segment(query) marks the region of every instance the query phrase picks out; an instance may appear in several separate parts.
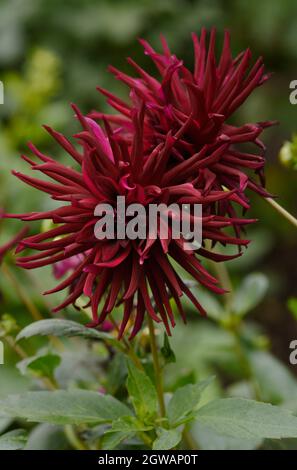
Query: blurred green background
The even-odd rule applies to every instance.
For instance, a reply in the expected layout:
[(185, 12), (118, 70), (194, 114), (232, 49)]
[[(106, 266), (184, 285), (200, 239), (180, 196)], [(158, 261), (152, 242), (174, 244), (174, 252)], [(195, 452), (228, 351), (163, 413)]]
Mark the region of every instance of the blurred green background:
[[(0, 80), (4, 83), (5, 103), (0, 106), (0, 206), (10, 211), (39, 210), (49, 207), (51, 201), (17, 181), (9, 172), (13, 168), (21, 170), (27, 167), (18, 156), (25, 151), (27, 141), (31, 140), (45, 151), (52, 152), (58, 158), (64, 158), (40, 125), (45, 123), (67, 134), (75, 130), (75, 122), (69, 103), (74, 102), (85, 112), (95, 108), (106, 109), (104, 101), (94, 88), (99, 84), (125, 97), (126, 90), (107, 72), (108, 63), (125, 70), (129, 70), (124, 57), (131, 56), (142, 66), (153, 71), (149, 59), (143, 55), (142, 48), (137, 41), (137, 37), (143, 37), (159, 48), (159, 33), (165, 34), (173, 51), (190, 65), (194, 64), (190, 33), (203, 27), (216, 26), (220, 45), (225, 27), (231, 30), (233, 54), (247, 47), (251, 48), (254, 57), (264, 56), (267, 70), (273, 72), (273, 76), (265, 86), (256, 90), (234, 118), (239, 122), (250, 122), (264, 120), (278, 120), (281, 124), (266, 131), (265, 140), (267, 147), (267, 186), (269, 191), (279, 196), (279, 202), (293, 213), (297, 214), (296, 188), (297, 173), (282, 166), (277, 159), (280, 147), (297, 129), (297, 107), (289, 103), (289, 83), (297, 77), (297, 3), (293, 0), (244, 0), (49, 0), (0, 0)], [(253, 208), (249, 216), (259, 218), (258, 224), (247, 231), (252, 243), (247, 252), (240, 260), (229, 263), (235, 285), (243, 275), (255, 270), (265, 273), (270, 281), (269, 295), (252, 313), (252, 320), (263, 327), (271, 342), (273, 352), (288, 365), (289, 342), (297, 337), (297, 323), (287, 306), (287, 299), (296, 296), (296, 282), (297, 276), (296, 257), (297, 241), (295, 229), (277, 215), (269, 205), (258, 197), (253, 197)], [(13, 288), (1, 272), (0, 282), (1, 298), (0, 311), (18, 315), (22, 324), (22, 308)], [(35, 280), (15, 268), (15, 275), (21, 282), (35, 303), (43, 305), (40, 291), (45, 289), (32, 284), (41, 280), (35, 274)], [(4, 242), (21, 224), (2, 220), (0, 228), (0, 241)], [(48, 271), (41, 282), (53, 284)], [(292, 372), (297, 373), (297, 366), (291, 366)]]

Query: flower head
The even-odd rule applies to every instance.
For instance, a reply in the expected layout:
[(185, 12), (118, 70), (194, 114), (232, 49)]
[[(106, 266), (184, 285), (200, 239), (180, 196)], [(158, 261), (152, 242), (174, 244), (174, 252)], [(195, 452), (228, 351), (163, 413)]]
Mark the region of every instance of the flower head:
[[(203, 28), (199, 38), (196, 34), (192, 35), (195, 59), (194, 71), (189, 70), (179, 58), (172, 54), (163, 36), (162, 39), (163, 53), (157, 53), (145, 40), (140, 40), (145, 52), (153, 61), (161, 79), (155, 79), (129, 57), (128, 61), (139, 75), (136, 79), (110, 66), (110, 71), (130, 88), (130, 102), (126, 103), (102, 88), (97, 88), (108, 98), (108, 102), (119, 114), (109, 115), (93, 111), (89, 116), (95, 119), (107, 119), (116, 131), (120, 138), (131, 144), (134, 130), (133, 121), (133, 114), (140, 101), (144, 102), (147, 110), (144, 129), (144, 153), (149, 153), (157, 146), (165, 141), (169, 132), (174, 134), (183, 126), (184, 130), (172, 150), (167, 162), (167, 166), (172, 183), (177, 184), (190, 180), (196, 187), (211, 190), (236, 190), (233, 200), (226, 200), (217, 204), (216, 210), (219, 215), (234, 216), (234, 200), (244, 209), (249, 209), (249, 201), (245, 189), (251, 189), (264, 197), (268, 195), (264, 188), (265, 147), (260, 138), (262, 131), (274, 123), (270, 122), (249, 123), (239, 126), (230, 123), (230, 118), (256, 87), (262, 85), (269, 77), (264, 70), (263, 61), (261, 57), (250, 68), (251, 56), (250, 48), (233, 58), (231, 53), (229, 31), (225, 32), (223, 48), (220, 59), (216, 61), (215, 51), (216, 31), (212, 29), (207, 46), (207, 31)], [(253, 144), (254, 150), (243, 150), (242, 144)], [(251, 177), (251, 171), (259, 177), (259, 182)], [(240, 233), (240, 227), (235, 224), (236, 234)]]
[[(179, 313), (185, 319), (180, 297), (185, 294), (203, 315), (204, 310), (176, 269), (176, 264), (191, 275), (197, 282), (216, 293), (222, 292), (215, 279), (201, 264), (200, 258), (205, 257), (219, 262), (229, 257), (207, 250), (203, 244), (197, 252), (185, 250), (184, 238), (174, 239), (170, 234), (166, 240), (158, 236), (152, 240), (148, 234), (146, 238), (132, 240), (127, 238), (110, 240), (96, 238), (94, 230), (99, 217), (94, 214), (99, 203), (107, 203), (114, 207), (118, 196), (124, 196), (128, 203), (139, 203), (146, 207), (151, 203), (180, 204), (193, 202), (203, 204), (203, 241), (207, 239), (214, 243), (246, 245), (248, 241), (225, 234), (223, 229), (235, 223), (240, 225), (251, 222), (243, 219), (224, 217), (213, 213), (213, 206), (220, 201), (233, 200), (236, 195), (234, 191), (224, 191), (214, 186), (199, 189), (187, 181), (188, 167), (184, 166), (185, 178), (180, 179), (172, 165), (168, 165), (168, 161), (188, 127), (188, 120), (176, 129), (170, 129), (157, 146), (148, 150), (144, 142), (147, 118), (147, 107), (141, 102), (132, 114), (133, 136), (131, 143), (119, 138), (106, 121), (104, 130), (92, 119), (81, 114), (78, 108), (74, 106), (75, 112), (83, 130), (74, 136), (81, 147), (81, 152), (63, 135), (46, 126), (46, 129), (74, 161), (74, 167), (67, 166), (40, 151), (30, 143), (29, 148), (38, 160), (23, 156), (34, 172), (38, 172), (50, 179), (37, 178), (14, 171), (14, 175), (24, 182), (47, 194), (53, 199), (60, 202), (60, 207), (47, 211), (5, 216), (19, 218), (25, 221), (50, 220), (57, 225), (47, 231), (23, 239), (17, 247), (18, 254), (27, 248), (37, 250), (37, 254), (19, 257), (18, 264), (28, 270), (67, 261), (73, 262), (70, 275), (46, 294), (67, 289), (67, 296), (63, 303), (54, 309), (58, 311), (75, 302), (83, 294), (88, 297), (93, 317), (91, 326), (102, 325), (116, 305), (123, 305), (123, 314), (119, 335), (123, 335), (128, 323), (133, 325), (130, 337), (134, 337), (141, 327), (146, 313), (156, 322), (163, 322), (168, 333), (175, 322), (170, 297), (176, 302)], [(222, 151), (222, 147), (208, 151), (208, 159), (215, 158), (216, 153)]]

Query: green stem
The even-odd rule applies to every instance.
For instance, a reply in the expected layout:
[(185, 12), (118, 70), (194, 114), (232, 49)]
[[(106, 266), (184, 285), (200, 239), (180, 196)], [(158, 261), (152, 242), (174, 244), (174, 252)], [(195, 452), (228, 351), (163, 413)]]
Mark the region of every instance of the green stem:
[(254, 376), (253, 371), (251, 367), (250, 362), (242, 346), (240, 336), (237, 329), (233, 329), (232, 332), (234, 336), (235, 340), (235, 344), (237, 355), (241, 363), (242, 367), (243, 370), (246, 376), (250, 379), (252, 386), (254, 394), (256, 400), (261, 401), (261, 394), (258, 382)]
[(188, 450), (199, 450), (199, 448), (198, 444), (193, 437), (189, 430), (185, 427), (183, 433), (183, 440), (184, 440), (186, 445), (187, 445)]
[(65, 434), (70, 444), (77, 450), (89, 450), (89, 449), (79, 437), (74, 428), (72, 425), (65, 425), (64, 430), (65, 430)]
[[(34, 320), (37, 321), (42, 320), (43, 318), (42, 314), (28, 296), (26, 291), (20, 283), (6, 263), (3, 263), (1, 268), (5, 276), (13, 286), (20, 299), (23, 303)], [(64, 351), (64, 346), (62, 341), (55, 337), (49, 336), (50, 342), (56, 347), (58, 351)]]
[(154, 326), (153, 321), (148, 314), (148, 322), (150, 337), (151, 352), (152, 354), (155, 377), (156, 386), (158, 397), (159, 405), (159, 409), (161, 418), (164, 418), (166, 414), (164, 399), (163, 382), (163, 377), (162, 370), (160, 364), (157, 345)]
[(144, 432), (139, 432), (139, 436), (143, 441), (147, 447), (152, 448), (152, 439)]
[[(127, 353), (130, 358), (134, 363), (140, 370), (143, 370), (143, 366), (139, 358), (135, 352), (131, 343), (130, 343), (124, 336), (122, 340), (125, 347)], [(110, 320), (114, 326), (117, 331), (119, 331), (119, 327), (116, 321), (112, 315), (110, 314), (109, 316)]]
[(297, 227), (297, 219), (285, 209), (274, 200), (275, 199), (269, 198), (265, 198), (265, 199), (279, 214), (285, 218), (292, 224), (296, 227)]
[[(11, 349), (22, 359), (26, 359), (29, 357), (25, 350), (20, 346), (16, 343), (13, 337), (8, 335), (4, 337), (4, 339)], [(41, 380), (47, 389), (53, 391), (57, 389), (57, 385), (55, 381), (48, 377), (40, 377), (39, 379)]]

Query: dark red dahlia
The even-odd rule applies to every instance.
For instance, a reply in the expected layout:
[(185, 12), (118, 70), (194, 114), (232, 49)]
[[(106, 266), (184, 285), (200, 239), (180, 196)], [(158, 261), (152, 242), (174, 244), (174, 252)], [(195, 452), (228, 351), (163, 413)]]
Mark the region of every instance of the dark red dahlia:
[[(26, 226), (21, 229), (17, 235), (1, 246), (0, 247), (0, 265), (3, 260), (4, 256), (17, 245), (19, 241), (20, 241), (25, 237), (28, 232), (28, 226)], [(0, 215), (3, 216), (3, 213)]]
[[(235, 199), (235, 191), (223, 191), (212, 186), (205, 191), (195, 188), (192, 183), (180, 181), (173, 167), (168, 166), (168, 160), (188, 127), (187, 123), (180, 126), (177, 131), (169, 130), (164, 140), (149, 152), (143, 142), (144, 125), (147, 121), (146, 109), (143, 105), (133, 111), (133, 138), (131, 143), (119, 139), (106, 121), (104, 130), (93, 120), (82, 115), (76, 107), (74, 108), (83, 130), (75, 136), (82, 149), (78, 151), (63, 135), (48, 127), (46, 129), (74, 161), (74, 167), (67, 166), (42, 153), (30, 143), (29, 147), (39, 162), (23, 156), (33, 170), (49, 177), (52, 181), (36, 178), (17, 172), (13, 172), (19, 179), (45, 193), (61, 203), (61, 207), (45, 212), (38, 212), (6, 216), (19, 218), (25, 221), (50, 220), (57, 226), (47, 231), (26, 238), (19, 243), (17, 253), (27, 248), (37, 250), (37, 254), (20, 257), (17, 264), (27, 269), (31, 269), (75, 259), (70, 275), (56, 287), (46, 292), (48, 294), (66, 289), (68, 293), (64, 302), (54, 310), (58, 311), (75, 302), (83, 294), (88, 297), (93, 316), (92, 327), (102, 324), (116, 305), (124, 306), (119, 336), (123, 334), (129, 320), (133, 321), (131, 339), (138, 332), (147, 313), (155, 322), (163, 322), (169, 335), (175, 320), (169, 299), (174, 298), (181, 316), (185, 319), (180, 297), (185, 293), (201, 313), (206, 313), (173, 265), (172, 260), (186, 271), (200, 284), (219, 294), (223, 290), (217, 286), (217, 281), (202, 265), (199, 258), (204, 257), (217, 261), (226, 260), (225, 256), (209, 251), (203, 245), (197, 252), (185, 250), (184, 238), (174, 239), (169, 235), (167, 240), (158, 237), (132, 240), (127, 238), (110, 240), (99, 240), (95, 237), (94, 228), (100, 217), (94, 215), (95, 209), (99, 203), (107, 203), (114, 207), (118, 196), (124, 196), (127, 204), (140, 203), (145, 207), (152, 203), (179, 204), (201, 203), (203, 208), (203, 241), (207, 239), (214, 243), (245, 245), (248, 241), (226, 235), (222, 229), (231, 225), (248, 223), (248, 220), (234, 219), (213, 214), (211, 209), (214, 202)], [(208, 150), (210, 159), (222, 152), (224, 147)]]
[[(261, 56), (250, 68), (251, 52), (247, 49), (234, 58), (231, 56), (229, 31), (225, 32), (224, 43), (220, 59), (216, 61), (215, 51), (216, 31), (212, 29), (208, 43), (206, 30), (202, 29), (200, 36), (192, 35), (194, 47), (195, 63), (193, 72), (186, 68), (182, 61), (172, 54), (163, 36), (162, 39), (163, 53), (158, 53), (144, 40), (140, 41), (147, 55), (151, 58), (158, 70), (161, 79), (152, 77), (129, 57), (128, 61), (139, 75), (136, 79), (110, 66), (111, 72), (130, 89), (130, 103), (126, 103), (105, 90), (98, 88), (108, 99), (108, 103), (119, 113), (114, 115), (107, 115), (94, 111), (89, 116), (95, 119), (107, 118), (120, 137), (132, 145), (134, 129), (133, 122), (133, 114), (140, 101), (145, 103), (147, 110), (144, 129), (144, 155), (148, 154), (158, 145), (165, 142), (168, 132), (175, 133), (184, 125), (184, 131), (172, 149), (167, 164), (169, 171), (167, 178), (175, 185), (190, 180), (195, 187), (219, 191), (223, 189), (236, 190), (236, 202), (245, 209), (249, 209), (249, 201), (246, 192), (247, 187), (263, 196), (268, 196), (264, 188), (264, 157), (265, 147), (260, 138), (262, 131), (273, 123), (269, 122), (250, 123), (239, 126), (231, 125), (229, 119), (255, 88), (261, 85), (268, 79)], [(234, 206), (228, 199), (218, 203), (215, 209), (218, 214), (234, 217)], [(254, 149), (250, 148), (244, 150), (240, 144), (254, 144)], [(260, 184), (250, 176), (252, 172), (259, 176)], [(234, 225), (238, 235), (241, 227)]]

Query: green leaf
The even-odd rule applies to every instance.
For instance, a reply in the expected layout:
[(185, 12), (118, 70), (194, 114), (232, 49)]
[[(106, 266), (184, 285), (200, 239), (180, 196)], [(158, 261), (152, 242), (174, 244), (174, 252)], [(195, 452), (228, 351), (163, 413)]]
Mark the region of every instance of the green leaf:
[(199, 442), (199, 448), (203, 450), (253, 450), (258, 448), (261, 446), (263, 439), (259, 438), (242, 439), (219, 434), (212, 429), (197, 421), (196, 421), (191, 428), (191, 433), (196, 441)]
[(124, 416), (114, 421), (113, 421), (111, 430), (114, 431), (127, 431), (144, 432), (153, 429), (152, 425), (148, 426), (143, 424), (143, 423), (133, 416)]
[[(31, 386), (31, 381), (26, 377), (22, 376), (17, 368), (13, 366), (1, 365), (0, 368), (0, 399), (6, 397), (11, 394), (18, 393), (22, 393), (29, 390)], [(1, 419), (2, 417), (2, 411), (1, 413)]]
[(234, 356), (234, 338), (230, 332), (219, 328), (211, 322), (190, 322), (186, 325), (179, 323), (171, 340), (171, 344), (174, 351), (178, 351), (176, 364), (169, 364), (167, 367), (167, 377), (170, 373), (175, 384), (176, 378), (176, 371), (187, 373), (193, 370), (198, 378), (203, 371), (204, 376), (209, 375), (209, 371), (204, 372), (206, 368), (210, 364), (218, 362)]
[[(219, 302), (215, 296), (210, 294), (206, 289), (195, 287), (191, 289), (194, 295), (196, 295), (202, 305), (206, 311), (209, 318), (211, 318), (215, 320), (219, 320), (223, 318), (225, 312), (223, 306)], [(194, 310), (192, 302), (186, 297), (182, 301), (189, 310)]]
[(153, 450), (168, 450), (173, 448), (176, 447), (181, 440), (182, 436), (181, 432), (175, 429), (168, 430), (161, 428), (158, 432), (158, 438), (154, 441), (153, 446)]
[(215, 400), (200, 408), (196, 414), (198, 422), (203, 424), (214, 430), (220, 434), (239, 438), (248, 439), (256, 437), (263, 438), (272, 438), (277, 439), (287, 437), (297, 437), (297, 418), (288, 412), (278, 407), (269, 404), (238, 398), (228, 398)]
[(237, 398), (254, 399), (255, 389), (255, 384), (251, 383), (251, 381), (247, 380), (240, 380), (242, 381), (235, 382), (228, 387), (227, 386), (226, 392), (228, 393), (226, 393), (228, 397)]
[(14, 450), (23, 449), (26, 443), (27, 437), (27, 432), (21, 429), (17, 429), (6, 433), (1, 436), (0, 437), (0, 451), (7, 450)]
[(145, 432), (154, 428), (151, 426), (146, 426), (142, 423), (136, 418), (132, 416), (125, 416), (114, 421), (110, 430), (105, 433), (102, 440), (101, 444), (103, 449), (109, 450), (113, 449), (119, 445), (123, 441), (131, 438), (140, 432)]
[(19, 329), (15, 318), (8, 314), (4, 314), (1, 316), (0, 323), (0, 338), (5, 336), (8, 335), (14, 335), (18, 330)]
[(35, 426), (30, 434), (26, 445), (25, 450), (63, 450), (70, 449), (70, 445), (67, 439), (62, 426), (51, 425), (47, 423), (43, 423)]
[(174, 352), (171, 348), (168, 336), (165, 332), (164, 334), (164, 341), (163, 345), (161, 349), (161, 353), (165, 360), (166, 365), (167, 364), (170, 363), (174, 363), (176, 362), (176, 358)]
[(247, 276), (243, 281), (239, 288), (235, 291), (233, 299), (230, 307), (233, 312), (241, 316), (245, 315), (247, 313), (257, 306), (261, 302), (265, 295), (268, 289), (269, 284), (266, 276), (260, 273), (254, 273)]
[(265, 401), (270, 402), (274, 404), (278, 404), (296, 399), (297, 395), (297, 381), (289, 369), (284, 366), (279, 360), (267, 352), (261, 351), (254, 351), (249, 356), (251, 367), (254, 375), (258, 382), (261, 393), (261, 398)]
[(12, 419), (6, 416), (4, 416), (0, 415), (0, 434), (1, 434), (9, 427), (12, 422)]
[(78, 336), (84, 337), (90, 339), (105, 340), (111, 342), (116, 345), (118, 345), (118, 341), (112, 336), (106, 333), (97, 330), (93, 328), (88, 328), (76, 322), (68, 320), (60, 319), (47, 319), (43, 320), (37, 321), (27, 326), (19, 333), (17, 337), (17, 341), (37, 335), (48, 336), (48, 335), (69, 337)]
[(158, 407), (157, 393), (155, 388), (150, 379), (144, 372), (140, 370), (129, 360), (127, 364), (128, 370), (127, 389), (134, 408), (137, 415), (141, 421), (145, 422), (149, 422), (156, 416)]
[(95, 343), (91, 349), (87, 342), (88, 341), (70, 341), (63, 351), (59, 352), (62, 360), (60, 365), (55, 372), (55, 378), (59, 384), (61, 389), (69, 389), (78, 387), (79, 386), (74, 384), (85, 384), (80, 387), (83, 388), (88, 388), (87, 384), (98, 383), (98, 359), (100, 362), (105, 360), (104, 351), (97, 352), (99, 347), (101, 351), (105, 346), (101, 343)]
[(106, 433), (103, 437), (101, 442), (101, 446), (102, 450), (112, 450), (116, 448), (119, 444), (125, 440), (132, 438), (135, 434), (135, 432), (133, 431), (111, 431)]
[(61, 361), (60, 355), (52, 354), (44, 354), (46, 355), (36, 356), (24, 359), (17, 364), (17, 366), (21, 373), (24, 374), (29, 371), (33, 375), (37, 377), (48, 377), (52, 378), (54, 374), (55, 369), (60, 365)]
[(182, 387), (176, 390), (168, 404), (167, 413), (170, 425), (174, 427), (179, 425), (193, 418), (193, 412), (197, 406), (199, 402), (203, 391), (210, 383), (214, 379), (211, 377), (197, 384), (189, 384)]
[(73, 390), (69, 391), (61, 390), (51, 392), (28, 392), (22, 395), (12, 395), (0, 401), (0, 409), (5, 413), (10, 416), (22, 418), (34, 422), (47, 422), (53, 424), (79, 424), (86, 423), (91, 424), (108, 423), (122, 416), (131, 414), (130, 410), (126, 406), (116, 399), (111, 396), (101, 394), (96, 392), (83, 390)]

